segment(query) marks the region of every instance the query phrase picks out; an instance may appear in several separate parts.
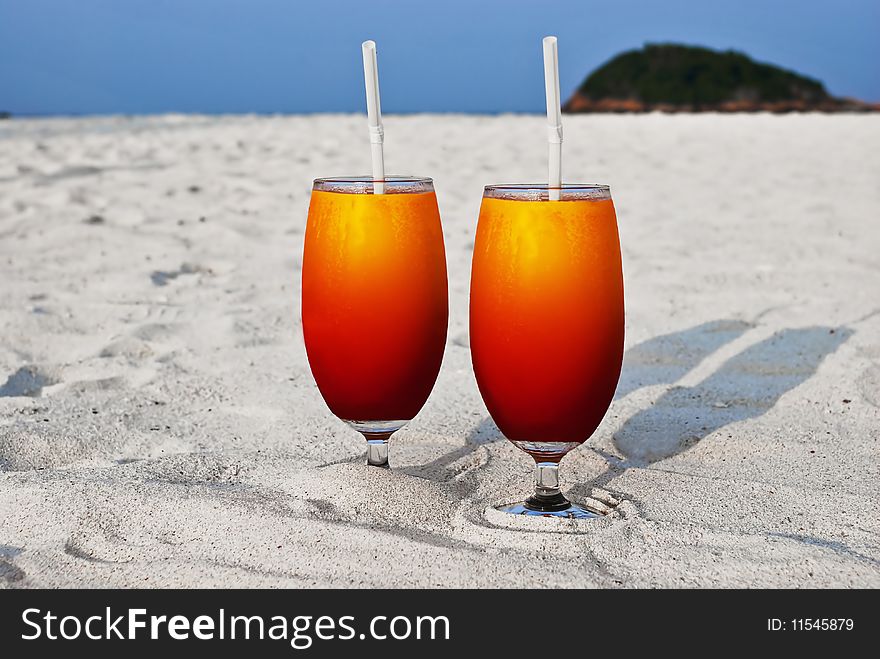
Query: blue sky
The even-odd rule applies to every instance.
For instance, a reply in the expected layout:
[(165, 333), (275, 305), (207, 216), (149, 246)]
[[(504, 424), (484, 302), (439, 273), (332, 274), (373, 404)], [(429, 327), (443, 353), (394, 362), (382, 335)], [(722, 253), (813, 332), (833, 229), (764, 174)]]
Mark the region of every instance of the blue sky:
[(880, 1), (712, 0), (505, 0), (360, 0), (37, 0), (0, 0), (0, 110), (29, 114), (198, 112), (217, 113), (362, 111), (364, 105), (360, 42), (371, 37), (378, 42), (383, 112), (542, 112), (544, 103), (540, 37), (550, 33), (559, 36), (561, 84), (566, 97), (591, 70), (619, 52), (653, 41), (672, 41), (741, 50), (760, 60), (778, 64), (822, 80), (832, 93), (880, 102)]

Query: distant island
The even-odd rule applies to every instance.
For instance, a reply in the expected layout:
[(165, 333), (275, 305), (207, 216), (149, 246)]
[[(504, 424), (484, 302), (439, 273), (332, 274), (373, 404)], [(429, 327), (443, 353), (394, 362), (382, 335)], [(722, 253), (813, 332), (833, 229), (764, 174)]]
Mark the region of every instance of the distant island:
[(819, 81), (770, 64), (757, 62), (742, 53), (675, 44), (646, 44), (644, 48), (622, 53), (592, 72), (562, 107), (565, 112), (741, 112), (867, 112), (880, 110), (880, 105), (831, 96)]

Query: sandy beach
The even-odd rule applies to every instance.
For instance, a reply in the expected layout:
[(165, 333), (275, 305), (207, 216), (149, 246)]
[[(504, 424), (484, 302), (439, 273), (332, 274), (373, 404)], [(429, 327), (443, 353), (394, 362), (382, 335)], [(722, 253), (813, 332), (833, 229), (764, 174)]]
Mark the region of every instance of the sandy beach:
[(446, 239), (450, 303), (449, 336), (440, 377), (423, 411), (391, 440), (391, 471), (365, 467), (363, 439), (329, 413), (311, 377), (301, 335), (299, 277), (310, 184), (314, 177), (365, 173), (370, 167), (365, 118), (356, 115), (103, 118), (0, 121), (0, 587), (880, 587), (880, 460), (880, 116), (662, 115), (639, 116), (566, 116), (564, 170), (567, 181), (610, 183), (618, 214), (626, 285), (626, 356), (616, 399), (594, 437), (562, 461), (563, 488), (571, 499), (594, 498), (610, 510), (606, 519), (584, 522), (505, 516), (486, 507), (519, 499), (531, 492), (532, 460), (505, 440), (488, 417), (471, 370), (467, 325), (470, 260), (483, 184), (540, 181), (545, 177), (545, 119), (538, 116), (391, 115), (385, 120), (387, 172), (434, 177)]

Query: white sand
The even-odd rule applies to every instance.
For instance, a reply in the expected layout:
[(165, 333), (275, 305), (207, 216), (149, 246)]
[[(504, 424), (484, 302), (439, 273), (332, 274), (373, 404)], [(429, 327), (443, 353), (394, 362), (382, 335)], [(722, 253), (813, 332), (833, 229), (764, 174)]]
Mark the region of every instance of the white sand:
[(387, 170), (435, 177), (444, 225), (450, 273), (451, 318), (444, 365), (433, 394), (421, 414), (392, 440), (393, 472), (365, 468), (361, 438), (328, 413), (309, 374), (299, 323), (299, 272), (310, 183), (314, 176), (364, 173), (370, 167), (364, 119), (356, 116), (105, 119), (0, 121), (0, 586), (880, 586), (880, 527), (878, 523), (878, 441), (880, 421), (880, 116), (674, 116), (566, 116), (565, 177), (611, 184), (620, 217), (627, 291), (627, 356), (618, 397), (595, 437), (563, 462), (563, 481), (573, 499), (594, 495), (614, 507), (614, 516), (589, 524), (505, 517), (485, 507), (525, 496), (531, 485), (530, 459), (499, 436), (482, 403), (471, 371), (466, 326), (469, 265), (482, 184), (543, 179), (546, 133), (543, 117), (387, 117)]

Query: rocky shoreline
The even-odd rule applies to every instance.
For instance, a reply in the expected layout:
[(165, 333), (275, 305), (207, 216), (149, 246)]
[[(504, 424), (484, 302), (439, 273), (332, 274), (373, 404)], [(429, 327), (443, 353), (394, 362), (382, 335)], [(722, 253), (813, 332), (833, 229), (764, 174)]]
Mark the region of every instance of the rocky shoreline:
[(570, 113), (646, 113), (653, 112), (676, 113), (695, 113), (706, 112), (729, 113), (755, 113), (764, 112), (781, 114), (788, 113), (868, 113), (880, 111), (880, 104), (868, 103), (855, 99), (835, 99), (819, 102), (811, 102), (799, 100), (776, 101), (778, 102), (730, 101), (708, 105), (702, 105), (662, 103), (648, 103), (635, 99), (622, 99), (608, 98), (595, 100), (577, 92), (563, 104), (563, 112)]

